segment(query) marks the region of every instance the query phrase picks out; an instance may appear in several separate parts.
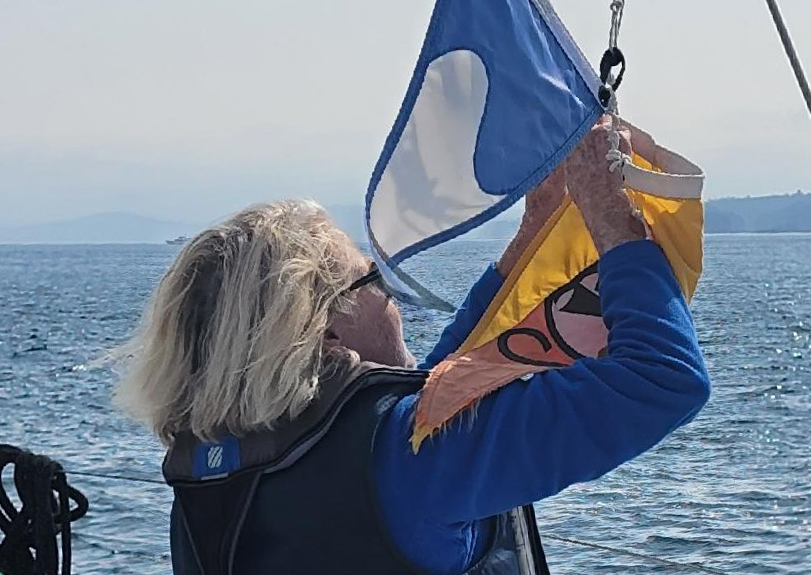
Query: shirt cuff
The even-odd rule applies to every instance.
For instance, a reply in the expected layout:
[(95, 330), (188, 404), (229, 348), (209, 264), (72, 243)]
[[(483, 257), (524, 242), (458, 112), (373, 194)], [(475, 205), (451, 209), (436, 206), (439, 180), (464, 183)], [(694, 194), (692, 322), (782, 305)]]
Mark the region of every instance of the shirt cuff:
[(643, 239), (624, 243), (611, 249), (601, 256), (599, 263), (599, 270), (601, 275), (617, 268), (622, 268), (628, 265), (632, 265), (636, 266), (642, 262), (654, 259), (659, 260), (663, 257), (663, 253), (658, 244), (651, 240)]
[(471, 288), (465, 300), (458, 310), (454, 318), (445, 328), (438, 342), (422, 363), (419, 365), (420, 369), (431, 369), (451, 353), (455, 352), (476, 326), (503, 284), (503, 280), (498, 272), (495, 264), (490, 264)]

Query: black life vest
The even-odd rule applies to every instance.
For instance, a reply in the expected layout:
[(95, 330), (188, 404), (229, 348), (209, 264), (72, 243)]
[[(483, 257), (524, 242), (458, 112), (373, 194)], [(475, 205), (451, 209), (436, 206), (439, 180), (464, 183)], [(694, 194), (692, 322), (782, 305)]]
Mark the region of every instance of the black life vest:
[[(322, 383), (320, 396), (296, 419), (273, 429), (240, 437), (227, 436), (215, 444), (204, 444), (189, 434), (179, 436), (165, 458), (163, 470), (166, 481), (175, 489), (171, 523), (172, 562), (175, 575), (431, 575), (404, 557), (390, 537), (378, 511), (372, 475), (372, 450), (377, 427), (398, 400), (419, 390), (425, 381), (425, 372), (365, 366)], [(531, 505), (493, 519), (493, 541), (484, 558), (468, 573), (472, 575), (548, 575)]]

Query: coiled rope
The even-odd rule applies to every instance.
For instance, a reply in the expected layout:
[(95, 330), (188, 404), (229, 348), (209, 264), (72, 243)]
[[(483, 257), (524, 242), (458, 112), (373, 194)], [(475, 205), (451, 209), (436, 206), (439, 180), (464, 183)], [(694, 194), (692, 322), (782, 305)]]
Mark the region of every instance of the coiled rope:
[[(0, 573), (7, 575), (59, 575), (59, 551), (56, 540), (61, 534), (61, 575), (71, 575), (71, 523), (83, 517), (88, 509), (88, 502), (83, 494), (68, 484), (65, 472), (60, 464), (44, 456), (38, 456), (13, 446), (2, 444), (0, 448), (0, 477), (7, 465), (14, 465), (14, 483), (21, 506), (18, 510), (0, 481), (0, 528), (4, 536), (0, 546)], [(71, 500), (75, 501), (76, 507), (71, 510)]]

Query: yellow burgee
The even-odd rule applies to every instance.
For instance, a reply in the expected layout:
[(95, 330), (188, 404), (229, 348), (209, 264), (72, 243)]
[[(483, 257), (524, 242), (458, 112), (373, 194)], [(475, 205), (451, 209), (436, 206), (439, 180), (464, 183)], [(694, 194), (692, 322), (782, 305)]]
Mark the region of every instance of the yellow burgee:
[[(607, 345), (607, 330), (602, 320), (598, 287), (598, 253), (577, 207), (565, 196), (548, 200), (558, 205), (541, 206), (541, 212), (552, 214), (528, 247), (476, 326), (457, 352), (449, 356), (431, 371), (418, 403), (412, 445), (416, 452), (423, 440), (487, 394), (527, 374), (568, 366), (582, 357), (596, 357)], [(701, 197), (704, 176), (700, 168), (684, 158), (657, 145), (649, 135), (630, 125), (634, 148), (633, 165), (627, 165), (623, 171), (629, 197), (645, 218), (650, 237), (662, 247), (689, 302), (702, 271), (703, 249), (703, 209)]]

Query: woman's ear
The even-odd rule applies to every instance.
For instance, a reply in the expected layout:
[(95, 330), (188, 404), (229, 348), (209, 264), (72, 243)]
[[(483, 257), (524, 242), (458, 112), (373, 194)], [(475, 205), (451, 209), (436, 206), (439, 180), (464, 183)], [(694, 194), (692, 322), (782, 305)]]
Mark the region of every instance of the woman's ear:
[(341, 339), (337, 332), (332, 327), (328, 327), (324, 335), (324, 344), (329, 347), (332, 347), (341, 345)]

